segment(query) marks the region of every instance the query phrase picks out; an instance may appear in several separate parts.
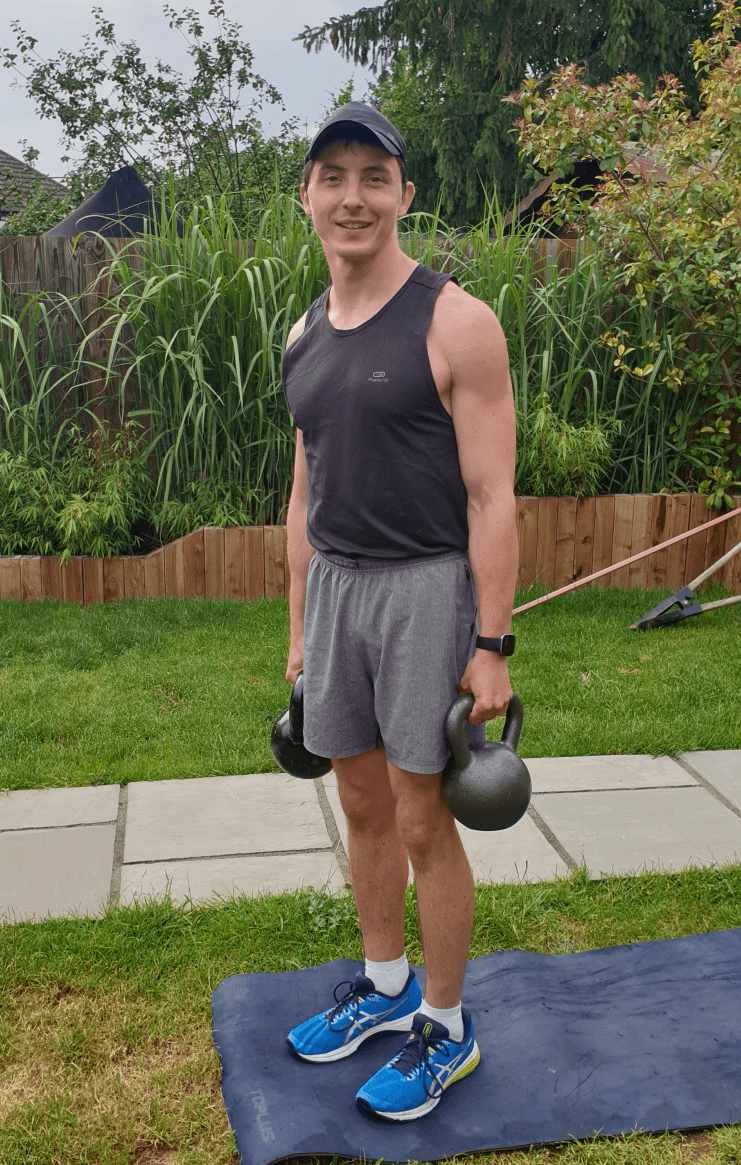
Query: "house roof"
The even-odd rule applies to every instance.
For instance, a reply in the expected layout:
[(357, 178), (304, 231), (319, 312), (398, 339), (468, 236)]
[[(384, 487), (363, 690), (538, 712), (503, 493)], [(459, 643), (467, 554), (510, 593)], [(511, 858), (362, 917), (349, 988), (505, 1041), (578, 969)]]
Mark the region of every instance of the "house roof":
[[(54, 179), (44, 175), (23, 161), (0, 149), (0, 189), (7, 171), (11, 172), (13, 179), (23, 191), (30, 191), (35, 181), (40, 179), (42, 187), (55, 191), (62, 195), (70, 193), (65, 186)], [(0, 217), (13, 212), (19, 208), (6, 206), (0, 201)]]

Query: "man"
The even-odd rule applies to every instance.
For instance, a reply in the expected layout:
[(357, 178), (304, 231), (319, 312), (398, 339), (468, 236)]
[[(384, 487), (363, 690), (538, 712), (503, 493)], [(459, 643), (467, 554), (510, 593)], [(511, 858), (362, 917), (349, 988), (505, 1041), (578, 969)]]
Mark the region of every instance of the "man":
[[(337, 109), (317, 132), (306, 157), (300, 196), (327, 256), (332, 285), (290, 330), (282, 384), (297, 430), (294, 478), (287, 520), (290, 591), (290, 644), (286, 677), (291, 683), (304, 670), (304, 743), (311, 752), (331, 758), (348, 827), (348, 859), (367, 962), (345, 995), (288, 1033), (289, 1047), (306, 1061), (327, 1062), (348, 1056), (368, 1037), (380, 1031), (412, 1032), (400, 1052), (356, 1093), (361, 1109), (389, 1120), (412, 1120), (432, 1110), (450, 1084), (465, 1077), (480, 1062), (471, 1017), (460, 1005), (475, 898), (472, 876), (455, 823), (441, 795), (441, 773), (449, 753), (444, 736), (445, 714), (458, 695), (470, 691), (476, 699), (466, 730), (473, 746), (485, 740), (485, 720), (504, 714), (512, 694), (506, 659), (517, 570), (517, 538), (514, 494), (515, 420), (505, 341), (495, 314), (445, 276), (416, 263), (399, 248), (396, 223), (412, 203), (414, 185), (406, 180), (406, 147), (400, 134), (381, 114), (360, 102)], [(409, 858), (414, 871), (426, 974), (424, 1000), (404, 951), (404, 907)]]

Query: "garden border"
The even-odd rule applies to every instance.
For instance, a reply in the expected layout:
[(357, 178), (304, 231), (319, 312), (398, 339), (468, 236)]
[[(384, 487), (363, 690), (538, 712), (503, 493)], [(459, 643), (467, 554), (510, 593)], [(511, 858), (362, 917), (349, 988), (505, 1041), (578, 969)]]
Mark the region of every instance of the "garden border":
[[(284, 525), (257, 527), (204, 527), (144, 556), (106, 558), (74, 557), (62, 567), (59, 558), (21, 555), (0, 557), (0, 599), (31, 601), (46, 598), (89, 604), (119, 600), (163, 597), (253, 600), (288, 597), (290, 582)], [(707, 510), (704, 494), (611, 495), (587, 498), (516, 498), (519, 536), (519, 586), (541, 582), (554, 589), (706, 523), (717, 512)], [(739, 537), (738, 522), (727, 522), (605, 576), (591, 585), (646, 589), (667, 586), (676, 591), (735, 545)], [(741, 595), (741, 558), (740, 554), (714, 576)], [(741, 508), (741, 497), (734, 498), (736, 508)]]

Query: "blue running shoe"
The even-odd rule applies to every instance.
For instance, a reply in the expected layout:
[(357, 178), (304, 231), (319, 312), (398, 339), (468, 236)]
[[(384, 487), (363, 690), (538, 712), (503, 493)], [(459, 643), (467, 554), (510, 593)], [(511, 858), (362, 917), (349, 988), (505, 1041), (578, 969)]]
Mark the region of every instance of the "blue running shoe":
[[(291, 1030), (287, 1037), (289, 1048), (304, 1060), (321, 1063), (342, 1059), (350, 1055), (370, 1036), (384, 1031), (410, 1031), (414, 1017), (421, 1003), (421, 992), (414, 972), (410, 971), (406, 985), (398, 996), (388, 996), (376, 991), (373, 982), (358, 970), (354, 983), (346, 982), (338, 984), (334, 991), (336, 1006), (309, 1019)], [(346, 985), (351, 989), (338, 999), (338, 990)]]
[(480, 1052), (474, 1038), (471, 1014), (463, 1008), (464, 1034), (460, 1044), (451, 1040), (447, 1028), (423, 1014), (417, 1014), (414, 1018), (411, 1034), (403, 1049), (372, 1077), (356, 1094), (356, 1102), (363, 1111), (388, 1120), (403, 1121), (413, 1120), (425, 1115), (439, 1103), (445, 1089), (473, 1071), (479, 1063)]

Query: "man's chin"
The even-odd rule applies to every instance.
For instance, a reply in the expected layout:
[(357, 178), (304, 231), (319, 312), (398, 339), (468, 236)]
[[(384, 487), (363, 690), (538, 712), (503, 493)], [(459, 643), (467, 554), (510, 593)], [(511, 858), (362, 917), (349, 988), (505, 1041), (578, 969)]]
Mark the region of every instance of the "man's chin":
[(365, 238), (352, 238), (348, 239), (340, 238), (334, 235), (331, 241), (323, 240), (327, 249), (342, 260), (351, 261), (361, 261), (373, 258), (390, 244), (390, 239), (369, 232)]

